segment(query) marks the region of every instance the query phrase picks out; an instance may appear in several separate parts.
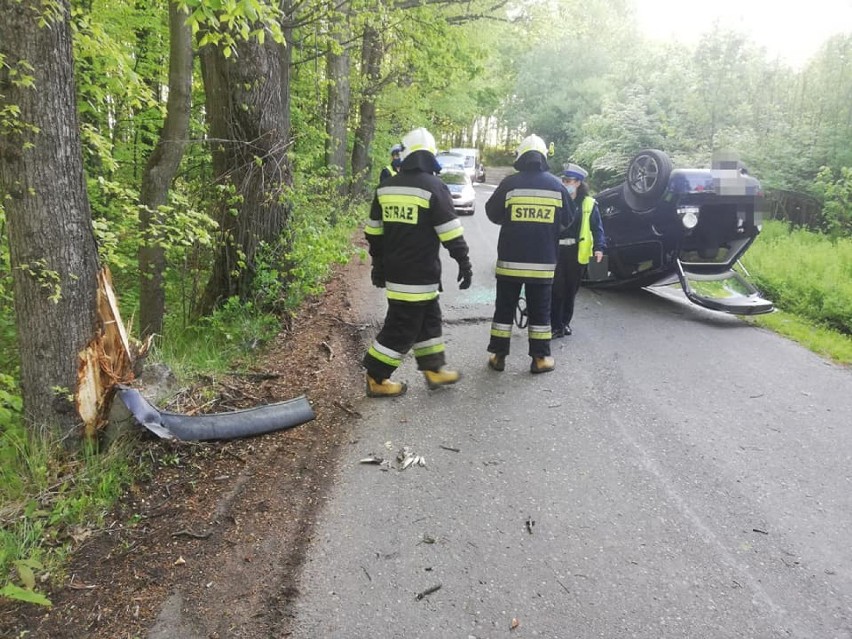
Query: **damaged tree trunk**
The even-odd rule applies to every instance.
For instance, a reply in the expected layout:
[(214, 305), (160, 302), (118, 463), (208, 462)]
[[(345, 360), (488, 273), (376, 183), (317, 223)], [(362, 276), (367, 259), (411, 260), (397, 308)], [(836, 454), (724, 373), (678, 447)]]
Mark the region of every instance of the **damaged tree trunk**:
[[(77, 116), (68, 0), (56, 0), (48, 12), (40, 3), (23, 3), (16, 0), (0, 0), (0, 57), (5, 58), (0, 70), (0, 114), (8, 107), (20, 110), (16, 120), (0, 119), (0, 191), (6, 213), (20, 357), (25, 420), (33, 430), (48, 428), (72, 445), (80, 433), (81, 418), (75, 407), (79, 355), (98, 333), (97, 302), (98, 255), (84, 178), (81, 142)], [(22, 75), (32, 77), (32, 86), (20, 82)]]
[(98, 284), (97, 299), (99, 331), (84, 350), (80, 352), (77, 377), (76, 408), (83, 422), (85, 437), (93, 437), (100, 428), (106, 424), (109, 410), (117, 385), (127, 383), (134, 378), (134, 367), (137, 360), (145, 355), (151, 342), (150, 336), (143, 345), (131, 341), (121, 319), (109, 269), (105, 268), (98, 273)]

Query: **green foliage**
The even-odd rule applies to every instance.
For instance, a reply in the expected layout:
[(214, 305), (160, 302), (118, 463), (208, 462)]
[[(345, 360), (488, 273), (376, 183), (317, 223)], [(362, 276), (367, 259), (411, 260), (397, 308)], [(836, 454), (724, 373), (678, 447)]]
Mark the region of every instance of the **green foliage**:
[[(39, 128), (22, 120), (19, 106), (9, 102), (4, 94), (0, 92), (0, 136), (10, 136), (26, 132), (37, 133)], [(35, 89), (34, 78), (31, 74), (33, 70), (31, 65), (25, 60), (18, 60), (13, 64), (9, 64), (4, 55), (0, 52), (0, 76), (4, 76), (6, 83), (21, 88)]]
[(515, 154), (514, 150), (508, 149), (490, 147), (486, 147), (483, 151), (483, 163), (487, 166), (511, 166), (515, 160)]
[(260, 311), (252, 301), (242, 302), (235, 297), (228, 300), (209, 316), (200, 319), (188, 326), (179, 325), (179, 317), (167, 316), (166, 333), (169, 339), (156, 343), (151, 358), (167, 363), (180, 379), (190, 379), (202, 374), (206, 375), (219, 374), (251, 362), (260, 347), (281, 330), (278, 316)]
[[(5, 210), (0, 202), (0, 370), (15, 376), (18, 368), (17, 335), (15, 323), (13, 300), (13, 285), (11, 275), (9, 248), (6, 238), (6, 229)], [(0, 391), (3, 387), (0, 381)], [(0, 427), (3, 423), (0, 419)]]
[(781, 309), (852, 336), (852, 237), (832, 237), (804, 230), (791, 230), (783, 222), (769, 221), (764, 223), (763, 231), (745, 257), (744, 262), (758, 287)]
[(0, 373), (0, 430), (19, 424), (22, 408), (22, 399), (15, 378), (10, 375), (4, 373)]
[(101, 451), (94, 445), (89, 445), (77, 456), (70, 454), (61, 442), (48, 434), (28, 431), (16, 418), (0, 428), (0, 518), (0, 596), (36, 604), (51, 605), (38, 590), (38, 585), (61, 576), (61, 565), (67, 553), (88, 536), (102, 523), (104, 514), (117, 497), (132, 475), (126, 448), (121, 441), (108, 451)]
[[(358, 223), (366, 214), (363, 208), (352, 209), (339, 195), (335, 181), (318, 175), (297, 174), (293, 190), (289, 197), (292, 207), (287, 236), (283, 239), (283, 246), (289, 247), (284, 260), (286, 270), (278, 275), (286, 282), (286, 295), (277, 295), (281, 310), (293, 311), (308, 296), (321, 292), (333, 265), (346, 263), (351, 257), (353, 252), (351, 236)], [(268, 301), (271, 297), (267, 291), (264, 296)], [(269, 279), (260, 276), (261, 283)]]
[(815, 185), (815, 190), (820, 191), (824, 203), (823, 214), (830, 234), (837, 236), (852, 236), (852, 167), (840, 167), (839, 177), (828, 167), (823, 167), (817, 175)]
[(187, 16), (187, 21), (194, 34), (201, 34), (199, 46), (211, 44), (221, 47), (225, 57), (230, 59), (238, 40), (256, 39), (262, 45), (268, 33), (276, 42), (284, 42), (281, 26), (284, 16), (278, 3), (261, 0), (183, 0), (177, 3), (179, 7)]

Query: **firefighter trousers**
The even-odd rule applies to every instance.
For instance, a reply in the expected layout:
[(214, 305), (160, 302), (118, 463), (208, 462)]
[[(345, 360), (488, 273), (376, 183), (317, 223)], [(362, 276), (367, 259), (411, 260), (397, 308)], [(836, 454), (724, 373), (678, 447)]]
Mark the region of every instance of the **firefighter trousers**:
[(490, 335), (490, 340), (487, 350), (498, 355), (508, 355), (510, 351), (510, 342), (516, 307), (523, 287), (525, 294), (529, 322), (528, 324), (529, 356), (534, 357), (550, 356), (551, 329), (550, 324), (550, 311), (552, 283), (549, 279), (546, 283), (524, 283), (520, 281), (497, 279), (495, 308)]
[(364, 357), (363, 363), (368, 373), (374, 380), (379, 381), (389, 378), (400, 365), (406, 354), (413, 348), (418, 370), (438, 370), (445, 365), (445, 352), (442, 334), (442, 315), (438, 298), (425, 302), (405, 302), (394, 300), (388, 300), (388, 308), (383, 327)]

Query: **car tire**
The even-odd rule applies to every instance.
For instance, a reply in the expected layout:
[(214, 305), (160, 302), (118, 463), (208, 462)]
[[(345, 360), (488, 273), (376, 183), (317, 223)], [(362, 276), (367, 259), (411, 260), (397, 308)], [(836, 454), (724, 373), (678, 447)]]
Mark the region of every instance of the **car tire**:
[(668, 186), (668, 182), (673, 168), (671, 160), (663, 151), (652, 149), (645, 149), (634, 155), (628, 166), (627, 176), (623, 188), (623, 197), (628, 206), (636, 211), (648, 210), (656, 205)]

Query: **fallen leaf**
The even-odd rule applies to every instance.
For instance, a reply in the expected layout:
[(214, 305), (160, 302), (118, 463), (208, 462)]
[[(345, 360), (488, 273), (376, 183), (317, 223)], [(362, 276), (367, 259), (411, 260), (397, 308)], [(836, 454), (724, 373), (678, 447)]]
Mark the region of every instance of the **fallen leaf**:
[(174, 561), (174, 565), (184, 565), (186, 564), (186, 560), (181, 556), (180, 556)]

